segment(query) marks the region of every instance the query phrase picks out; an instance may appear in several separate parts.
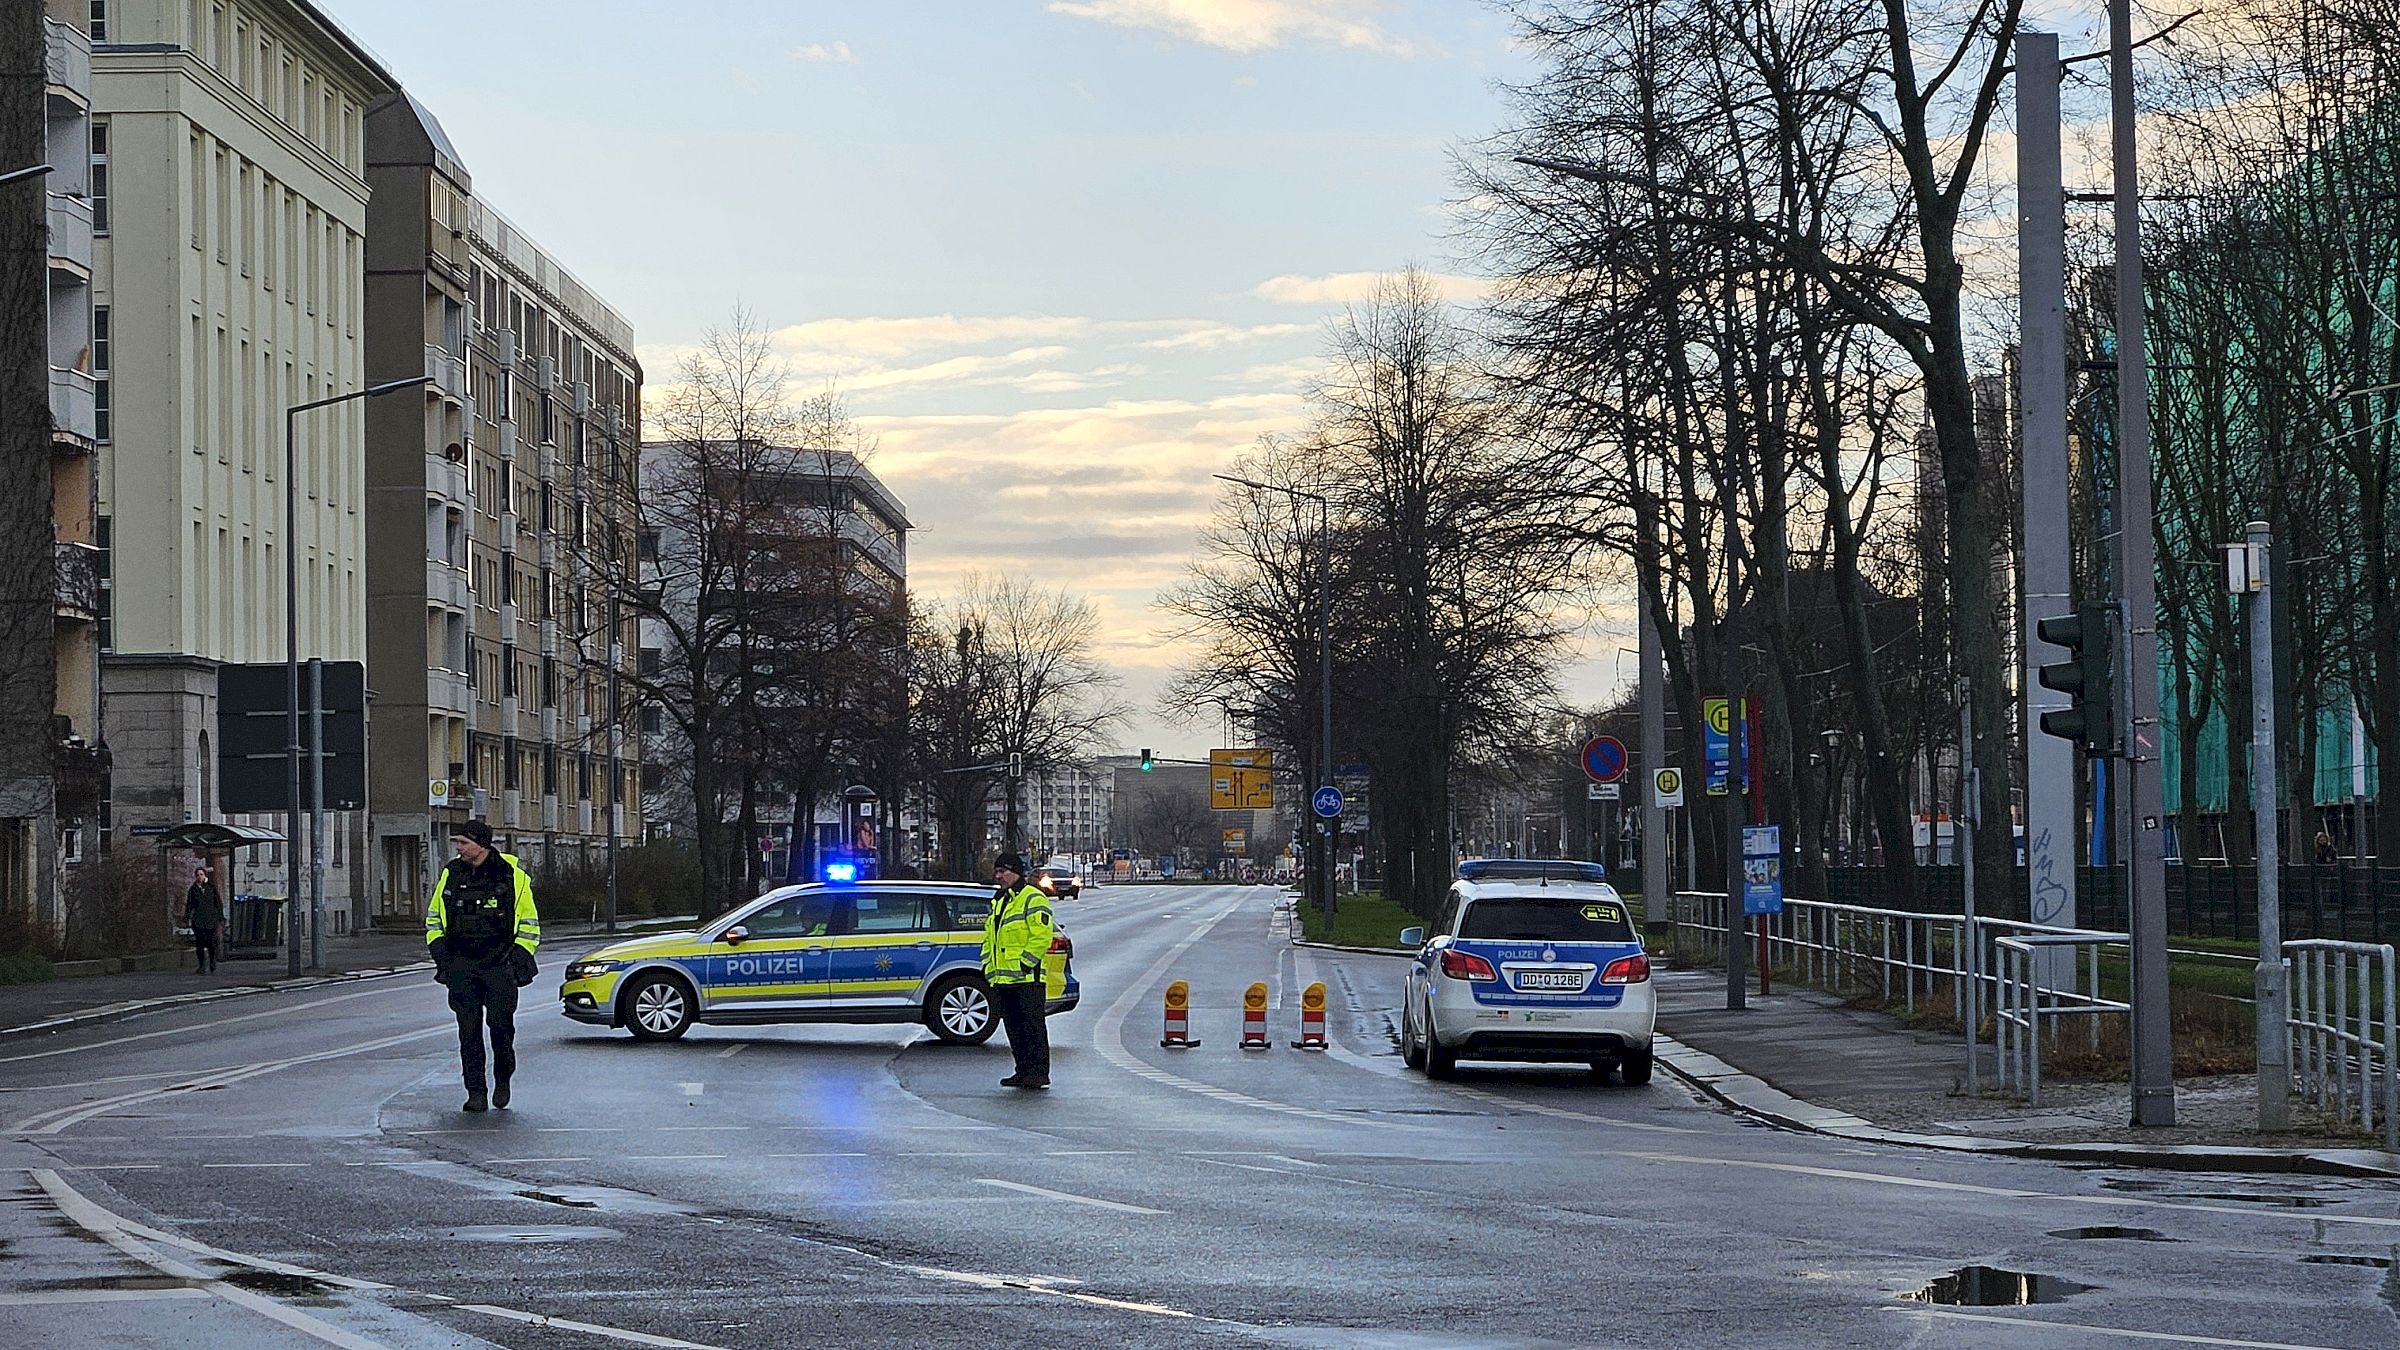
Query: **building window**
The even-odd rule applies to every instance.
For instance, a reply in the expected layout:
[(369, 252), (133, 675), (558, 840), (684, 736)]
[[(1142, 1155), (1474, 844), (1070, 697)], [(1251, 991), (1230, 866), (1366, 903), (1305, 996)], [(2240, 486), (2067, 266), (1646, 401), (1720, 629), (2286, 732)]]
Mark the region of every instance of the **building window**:
[(110, 375), (111, 361), (110, 306), (96, 305), (93, 309), (92, 363), (95, 386), (95, 437), (103, 443), (112, 439)]
[(109, 41), (108, 27), (107, 0), (90, 0), (88, 11), (89, 36), (94, 43), (103, 43)]
[(638, 560), (643, 563), (657, 563), (659, 556), (659, 532), (654, 529), (641, 529), (637, 536), (637, 552)]
[(640, 716), (642, 732), (647, 735), (658, 735), (663, 733), (664, 728), (663, 709), (658, 704), (647, 704), (642, 707)]
[(96, 234), (107, 234), (110, 230), (109, 207), (108, 120), (94, 118), (90, 125), (89, 197)]

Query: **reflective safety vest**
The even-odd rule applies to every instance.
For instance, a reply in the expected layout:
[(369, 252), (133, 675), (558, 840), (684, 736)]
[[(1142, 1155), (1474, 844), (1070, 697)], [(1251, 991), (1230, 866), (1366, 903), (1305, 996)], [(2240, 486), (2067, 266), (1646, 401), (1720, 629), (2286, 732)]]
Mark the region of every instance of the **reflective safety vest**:
[(1044, 963), (1054, 937), (1054, 923), (1048, 897), (1035, 887), (1021, 884), (1013, 893), (996, 894), (985, 925), (982, 947), (982, 968), (989, 984), (1010, 985), (1036, 982), (1044, 979)]
[(461, 861), (455, 860), (440, 872), (426, 911), (426, 940), (429, 947), (440, 941), (440, 954), (471, 963), (486, 963), (504, 954), (512, 942), (531, 955), (540, 944), (540, 925), (530, 877), (516, 856), (496, 853), (500, 875), (478, 877)]

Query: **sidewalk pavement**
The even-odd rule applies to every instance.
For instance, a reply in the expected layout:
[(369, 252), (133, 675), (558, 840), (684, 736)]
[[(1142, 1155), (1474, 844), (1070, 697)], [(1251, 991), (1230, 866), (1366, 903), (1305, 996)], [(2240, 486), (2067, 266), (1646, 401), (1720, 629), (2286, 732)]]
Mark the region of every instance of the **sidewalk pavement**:
[[(1726, 1011), (1722, 971), (1658, 969), (1660, 1064), (1694, 1087), (1748, 1115), (1793, 1129), (1869, 1142), (2104, 1164), (2221, 1171), (2290, 1172), (2400, 1178), (2400, 1156), (2379, 1150), (2376, 1139), (2314, 1131), (2259, 1132), (2254, 1074), (2178, 1081), (2173, 1127), (2130, 1126), (2130, 1090), (2125, 1082), (2045, 1081), (2038, 1110), (1997, 1092), (1989, 1045), (1979, 1069), (1984, 1096), (1967, 1096), (1963, 1037), (1912, 1030), (1886, 1014), (1846, 1006), (1833, 996), (1806, 989), (1781, 989), (1762, 998), (1752, 987), (1743, 1012)], [(2312, 1109), (2294, 1100), (2293, 1119), (2305, 1120)]]
[[(280, 949), (269, 959), (221, 960), (215, 972), (200, 975), (194, 968), (195, 954), (185, 946), (173, 968), (60, 978), (35, 984), (0, 985), (0, 1037), (43, 1032), (155, 1010), (261, 992), (431, 971), (421, 932), (369, 931), (328, 937), (325, 967), (289, 977), (286, 957)], [(545, 924), (545, 944), (588, 937), (598, 931), (587, 923)], [(620, 924), (619, 936), (690, 924), (691, 916), (660, 920), (642, 919)]]

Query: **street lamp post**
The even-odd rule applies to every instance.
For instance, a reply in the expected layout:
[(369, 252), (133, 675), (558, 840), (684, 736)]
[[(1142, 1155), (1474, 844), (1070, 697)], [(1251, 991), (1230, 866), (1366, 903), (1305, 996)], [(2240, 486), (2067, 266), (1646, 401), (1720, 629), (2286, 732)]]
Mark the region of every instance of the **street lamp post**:
[(43, 163), (0, 173), (0, 186), (48, 174), (53, 171), (53, 166)]
[[(1326, 495), (1227, 474), (1215, 474), (1217, 478), (1262, 491), (1277, 492), (1299, 499), (1315, 501), (1319, 509), (1318, 560), (1320, 640), (1320, 710), (1319, 783), (1312, 786), (1331, 786), (1334, 777), (1330, 659), (1331, 640), (1329, 507)], [(1335, 904), (1331, 873), (1338, 818), (1315, 817), (1312, 804), (1310, 815), (1315, 827), (1318, 858), (1310, 869), (1321, 914), (1330, 922)]]
[[(429, 374), (379, 384), (287, 408), (284, 545), (286, 567), (287, 785), (287, 823), (285, 847), (287, 975), (298, 976), (302, 969), (298, 926), (294, 921), (298, 893), (298, 849), (301, 804), (300, 661), (297, 652), (297, 538), (296, 427), (299, 413), (424, 385), (434, 378)], [(311, 968), (321, 968), (324, 962), (322, 871), (316, 864), (319, 856), (318, 821), (320, 802), (311, 801), (308, 817), (308, 847), (313, 875), (311, 905)], [(322, 738), (311, 738), (310, 758), (321, 770)]]

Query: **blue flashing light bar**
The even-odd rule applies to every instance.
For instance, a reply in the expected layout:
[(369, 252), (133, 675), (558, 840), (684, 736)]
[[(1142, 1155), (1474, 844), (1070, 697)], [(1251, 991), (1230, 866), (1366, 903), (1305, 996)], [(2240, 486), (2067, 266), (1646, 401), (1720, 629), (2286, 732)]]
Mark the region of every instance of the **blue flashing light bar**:
[(824, 867), (824, 879), (828, 882), (843, 883), (857, 881), (858, 869), (857, 863), (846, 861), (827, 862)]

